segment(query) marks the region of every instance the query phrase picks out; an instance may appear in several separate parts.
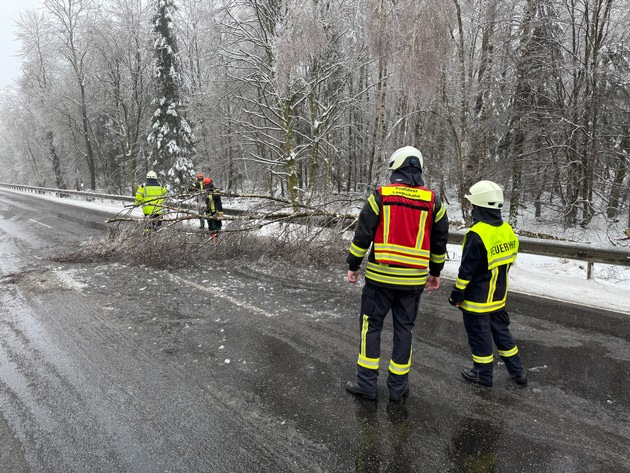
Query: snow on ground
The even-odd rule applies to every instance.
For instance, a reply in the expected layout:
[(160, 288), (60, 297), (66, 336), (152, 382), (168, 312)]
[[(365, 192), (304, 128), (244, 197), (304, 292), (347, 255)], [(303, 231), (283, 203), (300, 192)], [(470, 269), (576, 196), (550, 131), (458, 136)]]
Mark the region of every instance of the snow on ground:
[[(511, 291), (562, 301), (574, 303), (584, 306), (604, 309), (630, 315), (630, 267), (615, 266), (600, 264), (594, 264), (594, 279), (586, 280), (586, 262), (575, 260), (556, 258), (520, 253), (510, 272), (509, 286)], [(448, 250), (449, 259), (442, 274), (444, 278), (452, 279), (456, 278), (461, 256), (461, 246), (449, 245)]]
[[(26, 194), (46, 200), (61, 202), (65, 204), (81, 207), (100, 210), (112, 213), (112, 218), (116, 216), (119, 212), (124, 212), (126, 216), (128, 211), (132, 211), (129, 216), (138, 217), (143, 217), (142, 208), (133, 208), (132, 204), (120, 201), (108, 200), (97, 198), (93, 201), (86, 201), (72, 195), (63, 198), (47, 194), (34, 194), (28, 193)], [(18, 194), (25, 194), (25, 193), (3, 188), (3, 191), (10, 192), (14, 192)]]
[[(582, 261), (548, 257), (520, 253), (510, 273), (510, 290), (516, 292), (613, 311), (630, 315), (630, 267), (594, 264), (594, 279), (586, 280), (586, 262)], [(45, 199), (61, 201), (68, 204), (111, 212), (113, 217), (125, 208), (125, 204), (121, 202), (94, 201), (89, 202), (68, 198), (61, 199), (54, 196), (37, 196)], [(444, 279), (452, 280), (456, 278), (461, 256), (461, 247), (457, 245), (448, 245), (448, 260), (442, 275)], [(605, 240), (597, 232), (587, 235), (576, 235), (581, 240), (601, 242)], [(546, 228), (538, 223), (535, 227), (538, 232), (553, 235), (559, 231), (555, 228)], [(140, 209), (134, 209), (131, 216), (141, 217), (142, 213)], [(449, 208), (449, 216), (458, 215)], [(450, 281), (443, 281), (443, 284), (450, 284)]]
[[(520, 252), (510, 272), (509, 286), (511, 291), (562, 301), (570, 302), (585, 306), (604, 309), (630, 315), (630, 267), (599, 264), (594, 264), (592, 280), (587, 280), (587, 265), (586, 261), (541, 256)], [(613, 248), (612, 242), (621, 243), (620, 237), (626, 237), (623, 233), (624, 223), (620, 222), (610, 224), (596, 217), (588, 228), (566, 228), (552, 220), (546, 221), (535, 217), (532, 209), (524, 209), (519, 216), (518, 231), (550, 235), (567, 241), (576, 242), (596, 248)], [(449, 245), (448, 254), (451, 261), (447, 262), (443, 275), (450, 278), (456, 278), (461, 256), (461, 246)], [(458, 218), (462, 212), (454, 205), (448, 205), (449, 219)]]

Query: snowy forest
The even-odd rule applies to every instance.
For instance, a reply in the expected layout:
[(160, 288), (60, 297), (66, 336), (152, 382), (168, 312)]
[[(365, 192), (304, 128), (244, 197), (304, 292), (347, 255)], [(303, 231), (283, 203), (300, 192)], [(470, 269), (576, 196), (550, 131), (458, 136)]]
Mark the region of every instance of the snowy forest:
[(155, 170), (172, 189), (190, 182), (198, 171), (212, 177), (220, 188), (232, 192), (257, 192), (298, 203), (322, 196), (364, 196), (387, 178), (387, 159), (396, 148), (411, 144), (424, 152), (426, 184), (466, 213), (463, 195), (477, 179), (493, 179), (506, 189), (506, 217), (514, 224), (522, 211), (570, 227), (588, 227), (596, 218), (630, 227), (630, 0), (42, 0), (40, 7), (23, 11), (16, 26), (23, 72), (16, 83), (2, 93), (0, 120), (0, 181), (131, 195), (148, 170)]

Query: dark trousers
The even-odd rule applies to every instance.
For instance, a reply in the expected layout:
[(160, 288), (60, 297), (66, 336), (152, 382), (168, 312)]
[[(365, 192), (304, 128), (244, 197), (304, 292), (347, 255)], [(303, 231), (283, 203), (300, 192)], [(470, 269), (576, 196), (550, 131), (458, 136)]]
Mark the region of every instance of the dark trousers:
[(511, 376), (518, 376), (525, 373), (516, 343), (509, 329), (510, 320), (507, 310), (502, 309), (495, 312), (484, 314), (480, 314), (463, 311), (463, 320), (467, 332), (469, 345), (472, 352), (474, 364), (474, 370), (478, 372), (480, 380), (491, 382), (493, 377), (493, 341), (496, 346), (500, 356), (504, 362), (508, 371)]
[(221, 230), (222, 226), (222, 222), (219, 220), (211, 219), (207, 219), (208, 226), (208, 230), (214, 233), (218, 233)]
[(162, 214), (151, 214), (149, 215), (145, 215), (144, 230), (145, 234), (150, 232), (159, 230), (162, 224)]
[(206, 212), (205, 196), (198, 196), (197, 201), (197, 211), (200, 216), (199, 221), (201, 230), (205, 227), (205, 218), (203, 218), (203, 216)]
[(403, 393), (407, 385), (412, 356), (412, 332), (418, 311), (420, 299), (424, 286), (411, 289), (384, 288), (366, 282), (362, 295), (360, 324), (361, 330), (361, 339), (357, 373), (357, 382), (361, 387), (369, 392), (376, 392), (376, 387), (380, 364), (380, 353), (381, 333), (386, 315), (391, 309), (393, 326), (393, 348), (389, 365), (389, 371), (387, 383), (391, 395), (399, 395)]

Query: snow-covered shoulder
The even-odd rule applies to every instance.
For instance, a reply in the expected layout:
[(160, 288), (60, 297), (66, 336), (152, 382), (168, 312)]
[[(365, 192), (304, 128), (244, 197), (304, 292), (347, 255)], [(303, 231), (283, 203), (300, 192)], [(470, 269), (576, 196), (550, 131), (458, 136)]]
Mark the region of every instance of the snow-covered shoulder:
[[(595, 263), (593, 270), (594, 278), (587, 280), (587, 262), (562, 258), (557, 258), (520, 253), (510, 272), (509, 286), (510, 291), (545, 298), (613, 311), (630, 315), (630, 268)], [(448, 258), (442, 276), (451, 279), (456, 279), (461, 259), (461, 247), (457, 245), (448, 245)]]

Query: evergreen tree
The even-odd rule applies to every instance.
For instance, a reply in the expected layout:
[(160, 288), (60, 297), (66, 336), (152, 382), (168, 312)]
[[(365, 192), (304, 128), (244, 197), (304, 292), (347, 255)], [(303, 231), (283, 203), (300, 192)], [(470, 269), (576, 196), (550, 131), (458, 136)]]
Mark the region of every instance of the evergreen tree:
[(153, 33), (155, 38), (154, 49), (154, 64), (153, 75), (155, 82), (155, 96), (153, 103), (156, 107), (151, 121), (152, 127), (147, 140), (151, 146), (151, 164), (154, 170), (162, 175), (166, 175), (168, 181), (176, 185), (185, 183), (195, 174), (191, 158), (194, 153), (193, 139), (191, 129), (183, 114), (183, 104), (180, 93), (181, 85), (181, 77), (179, 71), (178, 53), (173, 22), (173, 16), (176, 8), (174, 0), (154, 0), (153, 3), (156, 13), (153, 18)]

